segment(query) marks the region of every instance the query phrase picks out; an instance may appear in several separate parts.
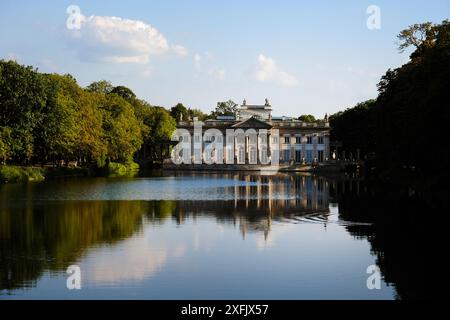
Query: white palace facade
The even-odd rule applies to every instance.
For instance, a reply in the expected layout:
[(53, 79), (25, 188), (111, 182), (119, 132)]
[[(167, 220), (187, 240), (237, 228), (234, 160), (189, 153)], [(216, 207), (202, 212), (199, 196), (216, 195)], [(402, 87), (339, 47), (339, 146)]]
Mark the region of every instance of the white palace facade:
[[(272, 107), (266, 98), (265, 105), (248, 105), (245, 100), (239, 108), (237, 117), (223, 116), (201, 122), (202, 133), (210, 131), (221, 132), (223, 136), (218, 142), (223, 146), (223, 152), (219, 152), (219, 157), (223, 158), (222, 165), (233, 164), (240, 166), (246, 166), (266, 164), (265, 154), (270, 160), (276, 158), (280, 166), (319, 166), (327, 162), (330, 158), (330, 127), (327, 118), (311, 123), (287, 117), (272, 117)], [(178, 122), (178, 127), (191, 135), (183, 138), (191, 143), (193, 147), (191, 157), (195, 159), (195, 142), (201, 142), (203, 151), (212, 140), (207, 134), (199, 138), (195, 136), (194, 124), (196, 119)], [(229, 129), (246, 132), (244, 136), (226, 137)], [(228, 142), (232, 143), (234, 152), (230, 152), (225, 146)], [(258, 132), (258, 135), (246, 134), (249, 132)]]

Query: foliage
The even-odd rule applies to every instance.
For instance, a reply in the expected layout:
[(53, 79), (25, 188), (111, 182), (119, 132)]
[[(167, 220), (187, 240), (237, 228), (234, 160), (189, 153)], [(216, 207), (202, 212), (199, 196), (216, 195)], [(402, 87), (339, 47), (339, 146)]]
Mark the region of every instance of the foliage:
[(194, 117), (198, 118), (199, 121), (203, 121), (207, 119), (208, 117), (208, 115), (203, 112), (199, 109), (194, 108), (190, 108), (188, 109), (189, 119), (193, 119)]
[(131, 162), (144, 143), (153, 144), (161, 140), (168, 140), (175, 129), (176, 123), (167, 110), (161, 107), (154, 107), (142, 100), (137, 99), (134, 93), (129, 88), (122, 86), (113, 87), (110, 82), (104, 80), (92, 83), (85, 89), (81, 88), (71, 75), (42, 74), (30, 67), (21, 66), (15, 62), (0, 60), (0, 163), (27, 165), (36, 163), (60, 165), (71, 162), (84, 166), (95, 165), (102, 167), (111, 162), (126, 164)]
[(139, 170), (139, 166), (137, 163), (131, 162), (124, 164), (112, 162), (108, 163), (108, 164), (106, 168), (106, 175), (109, 176), (127, 176), (134, 175)]
[(9, 166), (5, 166), (1, 165), (0, 168), (0, 183), (10, 183), (26, 181), (38, 181), (44, 179), (44, 170), (40, 168), (26, 167)]
[(357, 148), (364, 155), (374, 151), (375, 146), (374, 119), (375, 114), (374, 113), (376, 101), (374, 100), (369, 100), (358, 104), (354, 108), (349, 108), (344, 111), (339, 112), (329, 117), (330, 126), (332, 127), (331, 138), (334, 141), (344, 141), (344, 146), (343, 150), (356, 154)]
[(127, 162), (132, 160), (134, 153), (138, 151), (143, 141), (140, 124), (135, 115), (132, 105), (118, 95), (108, 95), (103, 106), (103, 126), (104, 136), (107, 143), (107, 152), (108, 158), (112, 161)]
[(110, 92), (110, 94), (116, 94), (126, 100), (131, 100), (136, 98), (136, 96), (132, 90), (124, 86), (116, 86), (118, 87), (114, 87)]
[(299, 116), (298, 120), (305, 122), (312, 123), (316, 121), (316, 118), (312, 115), (303, 115)]
[(223, 102), (218, 102), (217, 105), (216, 109), (211, 114), (212, 117), (223, 116), (232, 116), (236, 117), (238, 112), (238, 106), (234, 101), (230, 100)]
[(87, 91), (96, 93), (109, 94), (114, 88), (110, 81), (102, 80), (100, 81), (94, 82), (89, 85), (86, 89)]
[(381, 79), (378, 85), (379, 94), (376, 101), (370, 101), (360, 104), (354, 108), (331, 116), (330, 121), (334, 138), (343, 141), (344, 149), (362, 149), (364, 153), (374, 152), (377, 158), (378, 166), (386, 168), (401, 168), (405, 167), (418, 170), (423, 173), (441, 175), (448, 170), (447, 166), (450, 161), (450, 144), (447, 138), (447, 127), (450, 122), (450, 110), (447, 105), (450, 99), (450, 24), (446, 19), (440, 24), (434, 25), (429, 23), (413, 25), (400, 33), (399, 37), (401, 41), (399, 49), (403, 50), (410, 46), (415, 48), (410, 61), (402, 66), (394, 70), (389, 69)]
[(177, 105), (171, 108), (170, 113), (173, 118), (178, 122), (184, 120), (188, 120), (189, 116), (189, 112), (187, 108), (181, 103), (178, 103)]

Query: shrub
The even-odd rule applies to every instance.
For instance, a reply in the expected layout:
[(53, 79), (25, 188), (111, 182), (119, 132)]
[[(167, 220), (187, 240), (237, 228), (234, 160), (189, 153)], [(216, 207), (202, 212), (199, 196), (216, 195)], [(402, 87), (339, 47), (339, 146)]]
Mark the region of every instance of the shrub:
[(14, 166), (0, 166), (0, 183), (13, 183), (18, 182), (37, 181), (44, 180), (44, 174), (43, 169), (39, 168), (27, 167), (26, 168)]

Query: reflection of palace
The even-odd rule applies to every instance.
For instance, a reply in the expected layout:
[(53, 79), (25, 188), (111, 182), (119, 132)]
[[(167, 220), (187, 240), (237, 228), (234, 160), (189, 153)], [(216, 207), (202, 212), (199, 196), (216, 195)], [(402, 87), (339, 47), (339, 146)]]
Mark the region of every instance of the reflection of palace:
[[(279, 162), (283, 166), (294, 165), (309, 165), (315, 163), (320, 164), (330, 159), (329, 140), (330, 130), (327, 115), (323, 121), (312, 123), (303, 122), (296, 119), (285, 117), (272, 117), (272, 107), (266, 99), (265, 105), (247, 105), (245, 100), (239, 109), (238, 118), (223, 116), (216, 119), (207, 120), (202, 123), (202, 129), (217, 133), (205, 134), (202, 140), (202, 133), (194, 132), (194, 121), (181, 121), (178, 126), (181, 129), (187, 129), (190, 134), (182, 137), (183, 142), (189, 141), (191, 145), (191, 163), (199, 163), (197, 159), (202, 159), (202, 150), (213, 142), (218, 145), (218, 152), (210, 157), (220, 160), (212, 161), (221, 164), (256, 165)], [(230, 128), (236, 132), (235, 136), (227, 136), (227, 132)], [(279, 134), (277, 135), (274, 130), (278, 130)], [(225, 146), (222, 153), (222, 146)]]
[[(324, 178), (306, 175), (274, 175), (270, 176), (235, 173), (225, 174), (221, 173), (217, 175), (224, 179), (235, 179), (235, 186), (229, 187), (226, 192), (233, 195), (233, 199), (228, 201), (181, 201), (177, 207), (175, 214), (180, 224), (187, 218), (211, 212), (219, 219), (235, 223), (239, 222), (239, 227), (243, 234), (254, 231), (263, 231), (267, 237), (270, 230), (272, 220), (295, 219), (312, 214), (320, 215), (325, 221), (329, 210), (329, 181)], [(189, 176), (202, 176), (202, 173), (189, 173)], [(216, 174), (209, 174), (210, 178)]]

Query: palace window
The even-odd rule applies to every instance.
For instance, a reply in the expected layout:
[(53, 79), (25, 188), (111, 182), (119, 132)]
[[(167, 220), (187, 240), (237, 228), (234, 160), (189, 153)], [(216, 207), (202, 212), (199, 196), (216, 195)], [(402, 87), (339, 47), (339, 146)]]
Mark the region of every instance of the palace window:
[(227, 155), (227, 162), (231, 164), (234, 162), (234, 155), (233, 150), (228, 150), (226, 151)]
[(284, 150), (283, 158), (284, 162), (289, 162), (290, 158), (290, 150), (286, 149), (288, 150)]
[(319, 136), (318, 139), (318, 144), (324, 144), (324, 137), (323, 136)]
[(262, 163), (265, 164), (268, 162), (267, 147), (263, 146), (262, 148), (261, 146), (260, 153), (260, 158)]
[(256, 148), (252, 147), (251, 149), (250, 147), (250, 164), (257, 164), (257, 152)]
[(297, 136), (296, 139), (296, 144), (301, 144), (302, 143), (302, 139), (301, 136)]
[(306, 150), (306, 161), (308, 164), (312, 163), (313, 159), (313, 151), (311, 150)]
[(264, 145), (267, 141), (267, 135), (263, 134), (261, 136), (260, 134), (260, 139), (261, 143), (264, 143)]
[(318, 153), (318, 162), (323, 162), (324, 160), (324, 152), (323, 150), (319, 150)]
[(312, 144), (312, 138), (313, 137), (309, 136), (307, 138), (307, 144)]
[(289, 136), (285, 136), (284, 138), (284, 142), (285, 144), (289, 144), (290, 142), (290, 137)]
[(245, 164), (245, 152), (243, 147), (240, 147), (239, 149), (238, 156), (239, 154), (238, 163), (241, 164)]

